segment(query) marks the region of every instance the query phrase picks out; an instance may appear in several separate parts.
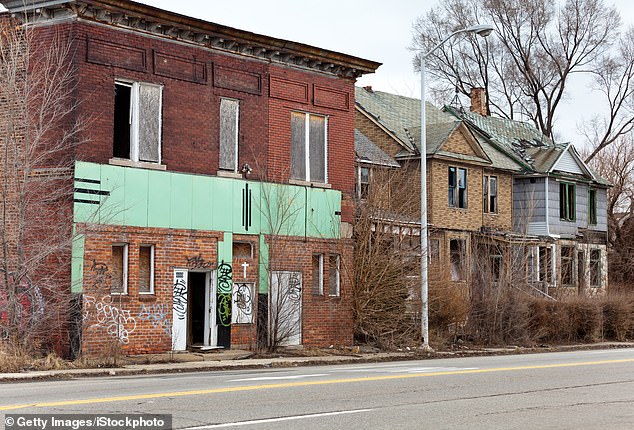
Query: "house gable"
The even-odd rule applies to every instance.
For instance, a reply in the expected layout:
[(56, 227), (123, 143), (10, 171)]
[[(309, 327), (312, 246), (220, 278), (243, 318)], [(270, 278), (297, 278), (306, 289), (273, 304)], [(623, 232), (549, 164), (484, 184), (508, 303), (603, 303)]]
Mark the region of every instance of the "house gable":
[(491, 161), (480, 145), (463, 123), (460, 123), (439, 146), (434, 155), (440, 155), (447, 157), (461, 159), (465, 161), (469, 161), (490, 164)]
[(577, 154), (572, 146), (568, 145), (557, 160), (553, 165), (550, 172), (558, 171), (560, 172), (580, 175), (594, 179), (591, 173)]

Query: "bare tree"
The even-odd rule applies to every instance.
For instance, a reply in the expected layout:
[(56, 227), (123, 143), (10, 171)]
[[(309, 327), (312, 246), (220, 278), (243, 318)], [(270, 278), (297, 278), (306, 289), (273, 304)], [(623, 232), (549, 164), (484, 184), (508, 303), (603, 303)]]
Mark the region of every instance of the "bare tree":
[(610, 278), (618, 284), (631, 284), (634, 280), (634, 244), (632, 240), (634, 236), (634, 135), (630, 133), (615, 140), (612, 146), (605, 148), (592, 159), (591, 165), (598, 173), (612, 184), (607, 193), (607, 208)]
[(412, 50), (426, 50), (452, 31), (478, 23), (490, 23), (496, 27), (495, 35), (484, 40), (469, 36), (445, 45), (428, 58), (427, 67), (436, 79), (434, 90), (444, 101), (449, 99), (449, 90), (467, 96), (473, 87), (485, 87), (492, 113), (510, 119), (529, 120), (549, 138), (556, 132), (556, 119), (559, 106), (566, 97), (569, 84), (576, 74), (592, 74), (610, 107), (595, 145), (598, 151), (613, 142), (615, 138), (631, 129), (634, 116), (631, 106), (631, 95), (634, 88), (633, 78), (632, 29), (620, 36), (620, 15), (614, 7), (606, 5), (602, 0), (567, 0), (561, 3), (553, 0), (449, 0), (440, 4), (415, 23)]
[(48, 339), (67, 335), (70, 292), (70, 252), (72, 241), (72, 185), (74, 148), (79, 142), (85, 121), (76, 115), (77, 102), (73, 98), (76, 79), (72, 58), (73, 50), (68, 34), (62, 34), (51, 28), (35, 28), (4, 16), (0, 20), (0, 165), (0, 241), (2, 255), (0, 261), (0, 328), (11, 346), (30, 348), (42, 341), (44, 330)]

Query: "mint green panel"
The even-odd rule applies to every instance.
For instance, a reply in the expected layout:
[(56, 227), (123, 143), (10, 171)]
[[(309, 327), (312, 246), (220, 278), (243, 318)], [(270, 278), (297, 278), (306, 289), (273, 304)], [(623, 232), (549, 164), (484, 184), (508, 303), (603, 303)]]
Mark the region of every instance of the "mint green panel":
[(177, 174), (171, 174), (171, 188), (170, 197), (171, 203), (170, 226), (172, 228), (182, 228), (187, 229), (191, 228), (192, 216), (192, 183), (193, 175)]
[(71, 293), (81, 293), (83, 290), (83, 273), (85, 241), (84, 235), (74, 235), (72, 242), (72, 246), (71, 279)]
[(169, 173), (157, 171), (148, 171), (148, 227), (170, 228), (171, 207), (170, 202), (171, 176)]
[[(98, 222), (99, 210), (102, 198), (98, 193), (92, 194), (87, 190), (101, 191), (101, 175), (100, 166), (93, 164), (80, 162), (76, 162), (75, 167), (75, 179), (74, 184), (75, 188), (74, 197), (74, 220), (77, 222)], [(95, 202), (93, 203), (85, 203), (87, 202)]]
[(224, 231), (228, 232), (232, 231), (233, 223), (233, 187), (235, 180), (224, 178), (214, 178), (214, 184), (212, 206), (212, 224), (214, 230)]
[(261, 185), (261, 196), (260, 200), (261, 218), (261, 229), (263, 233), (276, 235), (305, 236), (306, 196), (306, 189), (302, 187), (266, 183)]
[(148, 227), (148, 170), (136, 169), (124, 169), (125, 175), (125, 206), (126, 210), (124, 214), (125, 220), (125, 225), (130, 226)]
[(224, 262), (230, 265), (232, 261), (233, 243), (233, 234), (225, 232), (224, 234), (223, 241), (218, 241), (218, 264)]
[(194, 176), (192, 180), (192, 196), (193, 200), (192, 205), (192, 224), (191, 228), (203, 230), (212, 230), (213, 187), (211, 178), (204, 176)]
[(124, 225), (125, 221), (124, 213), (127, 209), (125, 206), (125, 180), (124, 169), (115, 166), (105, 165), (101, 165), (101, 189), (105, 191), (109, 191), (110, 195), (104, 198), (100, 210), (99, 222), (102, 224), (119, 225)]
[(234, 181), (233, 186), (233, 232), (237, 234), (258, 234), (260, 230), (259, 201), (260, 199), (260, 184), (246, 181)]
[(258, 292), (264, 294), (268, 293), (269, 273), (268, 269), (269, 267), (269, 248), (264, 235), (260, 235), (259, 240), (259, 272)]
[(308, 201), (307, 224), (307, 235), (311, 237), (334, 238), (339, 237), (340, 225), (340, 221), (341, 201), (341, 196), (339, 192), (325, 189), (310, 189), (308, 192), (309, 203)]

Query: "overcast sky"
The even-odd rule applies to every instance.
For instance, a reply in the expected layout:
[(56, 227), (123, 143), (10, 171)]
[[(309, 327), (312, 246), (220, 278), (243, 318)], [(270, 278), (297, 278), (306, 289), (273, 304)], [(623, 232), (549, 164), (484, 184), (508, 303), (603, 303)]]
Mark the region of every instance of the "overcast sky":
[[(305, 1), (297, 0), (275, 0), (269, 1), (253, 0), (214, 1), (202, 0), (142, 0), (143, 3), (217, 23), (261, 34), (299, 42), (384, 63), (376, 73), (362, 77), (357, 85), (363, 86), (370, 85), (375, 89), (419, 98), (419, 76), (413, 72), (412, 54), (407, 48), (411, 42), (413, 21), (438, 2), (415, 0), (364, 0), (360, 1), (340, 0)], [(562, 107), (557, 122), (561, 141), (571, 141), (580, 145), (583, 139), (577, 132), (577, 122), (590, 117), (590, 113), (584, 116), (578, 106), (588, 106), (588, 112), (599, 105), (598, 96), (592, 96), (582, 82), (571, 89), (570, 97)], [(605, 0), (609, 4), (614, 4), (621, 13), (625, 26), (634, 25), (634, 0)]]

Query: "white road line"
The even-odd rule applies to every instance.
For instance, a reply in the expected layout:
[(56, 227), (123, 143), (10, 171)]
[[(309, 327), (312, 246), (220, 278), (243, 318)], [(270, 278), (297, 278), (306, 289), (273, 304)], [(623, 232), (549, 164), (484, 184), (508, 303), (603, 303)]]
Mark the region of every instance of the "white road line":
[(306, 374), (302, 375), (278, 376), (272, 376), (258, 377), (238, 379), (229, 380), (229, 382), (235, 382), (254, 381), (277, 380), (287, 380), (300, 379), (305, 378), (312, 377), (331, 376), (328, 374)]
[(189, 427), (182, 430), (202, 430), (220, 428), (237, 427), (260, 424), (287, 421), (297, 420), (321, 417), (360, 413), (372, 411), (374, 409), (359, 409), (357, 410), (342, 411), (312, 414), (300, 415), (266, 419), (246, 421), (209, 425), (205, 426)]

